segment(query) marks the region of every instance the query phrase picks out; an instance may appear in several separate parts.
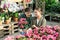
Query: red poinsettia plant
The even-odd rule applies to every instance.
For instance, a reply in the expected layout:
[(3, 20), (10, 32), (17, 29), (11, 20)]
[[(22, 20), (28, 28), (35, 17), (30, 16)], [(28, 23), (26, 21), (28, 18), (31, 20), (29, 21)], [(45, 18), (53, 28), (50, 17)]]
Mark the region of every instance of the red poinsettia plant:
[(45, 26), (47, 27), (43, 27), (37, 28), (39, 27), (34, 27), (34, 29), (31, 29), (31, 28), (27, 30), (26, 35), (26, 37), (27, 35), (29, 39), (32, 38), (34, 40), (58, 40), (59, 34), (59, 29), (60, 27), (58, 26), (53, 26), (55, 27), (49, 26)]
[(27, 23), (26, 18), (21, 18), (18, 23), (21, 29), (27, 28), (28, 26), (28, 21)]
[[(46, 25), (48, 26), (44, 27), (36, 27), (32, 28), (34, 29), (30, 28), (25, 32), (25, 35), (21, 35), (21, 34), (15, 37), (16, 39), (17, 40), (60, 40), (59, 35), (60, 35), (59, 30), (60, 32), (60, 27), (58, 26), (54, 26), (54, 27)], [(4, 40), (8, 40), (9, 39), (12, 40), (13, 38), (13, 37), (10, 39), (10, 37), (9, 37)]]

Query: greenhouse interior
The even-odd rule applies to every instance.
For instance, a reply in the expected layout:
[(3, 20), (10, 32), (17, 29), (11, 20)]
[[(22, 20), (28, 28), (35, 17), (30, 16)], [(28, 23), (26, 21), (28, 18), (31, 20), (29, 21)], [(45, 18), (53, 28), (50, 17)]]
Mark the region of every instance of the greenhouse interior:
[(0, 40), (60, 40), (60, 0), (0, 0)]

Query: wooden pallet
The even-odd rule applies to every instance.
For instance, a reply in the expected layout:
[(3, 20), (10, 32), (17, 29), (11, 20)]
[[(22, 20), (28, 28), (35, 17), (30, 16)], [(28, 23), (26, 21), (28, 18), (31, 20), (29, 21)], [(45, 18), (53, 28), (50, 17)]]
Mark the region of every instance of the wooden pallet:
[(12, 34), (11, 33), (11, 25), (9, 24), (4, 24), (0, 26), (4, 29), (3, 30), (4, 34), (2, 35), (8, 34), (6, 33), (10, 33), (8, 35)]
[(3, 30), (0, 30), (0, 37), (1, 39), (4, 35), (4, 34)]
[(18, 22), (11, 22), (12, 30), (12, 34), (13, 34), (17, 32), (19, 32), (18, 27)]
[(19, 32), (19, 30), (17, 29), (13, 30), (12, 29), (12, 34)]

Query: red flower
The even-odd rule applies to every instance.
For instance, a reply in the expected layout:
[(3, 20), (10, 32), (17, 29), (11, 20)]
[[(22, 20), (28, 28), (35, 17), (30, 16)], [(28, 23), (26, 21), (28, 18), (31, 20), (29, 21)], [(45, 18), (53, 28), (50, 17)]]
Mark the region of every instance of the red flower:
[(28, 24), (28, 21), (27, 23), (26, 18), (21, 18), (18, 23), (18, 26), (19, 24), (20, 28), (24, 28), (26, 26), (23, 26)]
[(20, 21), (26, 21), (26, 18), (21, 18)]
[(41, 40), (47, 40), (47, 36), (45, 35), (44, 34), (41, 38)]
[(59, 30), (60, 28), (57, 24), (55, 27), (54, 25), (54, 30)]
[(46, 29), (46, 32), (50, 34), (54, 34), (52, 33), (56, 32), (51, 29)]
[(43, 33), (41, 34), (45, 33), (45, 27), (41, 27), (40, 29), (40, 33)]
[(38, 34), (38, 28), (36, 26), (33, 30), (34, 34)]
[(47, 24), (46, 29), (51, 29), (53, 27), (48, 25)]
[(56, 33), (52, 35), (55, 37), (58, 37), (59, 35), (59, 33), (57, 31)]
[(33, 34), (33, 38), (37, 38), (40, 39), (40, 35), (38, 34)]
[(28, 24), (28, 21), (27, 23), (26, 18), (22, 18), (19, 20), (19, 24)]
[(32, 29), (31, 28), (27, 30), (26, 35), (27, 36), (30, 38), (32, 35)]
[(21, 23), (20, 28), (24, 28), (24, 27)]
[(53, 37), (53, 35), (48, 35), (47, 38), (47, 40), (53, 39), (51, 40), (56, 40), (56, 37)]

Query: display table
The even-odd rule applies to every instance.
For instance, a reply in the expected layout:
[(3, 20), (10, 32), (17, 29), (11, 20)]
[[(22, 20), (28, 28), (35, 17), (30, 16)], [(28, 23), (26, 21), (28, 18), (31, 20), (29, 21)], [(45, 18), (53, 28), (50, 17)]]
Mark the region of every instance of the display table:
[[(19, 32), (18, 27), (18, 22), (12, 22), (9, 24), (4, 24), (0, 25), (0, 33), (1, 35), (0, 36), (2, 37), (7, 35), (11, 35), (15, 33)], [(1, 36), (2, 34), (4, 36)]]

